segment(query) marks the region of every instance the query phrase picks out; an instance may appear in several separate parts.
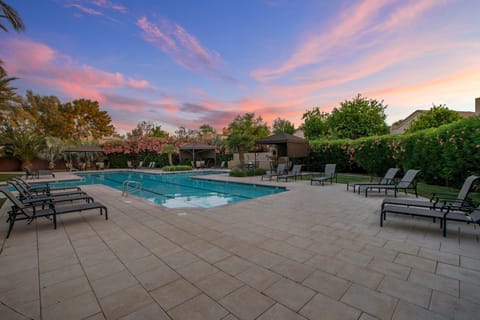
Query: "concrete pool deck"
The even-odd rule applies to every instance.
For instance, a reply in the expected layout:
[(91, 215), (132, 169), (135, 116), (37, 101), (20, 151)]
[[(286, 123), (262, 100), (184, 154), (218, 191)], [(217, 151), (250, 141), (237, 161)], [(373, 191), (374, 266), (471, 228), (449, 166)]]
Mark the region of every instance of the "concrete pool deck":
[[(16, 223), (9, 239), (3, 240), (7, 230), (5, 204), (0, 210), (2, 251), (0, 255), (0, 313), (2, 319), (270, 319), (476, 319), (480, 311), (480, 232), (478, 226), (456, 223), (449, 223), (447, 238), (443, 238), (438, 224), (428, 220), (404, 216), (388, 216), (383, 229), (379, 225), (379, 212), (382, 196), (365, 197), (345, 190), (345, 184), (313, 186), (307, 181), (280, 183), (263, 181), (263, 184), (287, 186), (291, 191), (210, 209), (197, 208), (169, 209), (132, 196), (122, 197), (121, 192), (99, 185), (81, 187), (109, 209), (109, 221), (95, 211), (59, 216), (57, 231), (47, 219), (39, 219), (28, 226), (23, 220)], [(262, 183), (259, 177), (237, 179), (222, 175), (214, 178), (232, 181)], [(70, 176), (56, 174), (59, 180)]]

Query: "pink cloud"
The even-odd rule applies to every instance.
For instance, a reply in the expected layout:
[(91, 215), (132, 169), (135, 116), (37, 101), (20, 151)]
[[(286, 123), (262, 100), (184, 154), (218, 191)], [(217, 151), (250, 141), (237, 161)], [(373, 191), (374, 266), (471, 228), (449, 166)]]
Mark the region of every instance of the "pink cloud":
[(191, 71), (203, 73), (216, 76), (225, 79), (233, 80), (221, 72), (220, 67), (222, 63), (218, 54), (212, 52), (204, 48), (201, 44), (199, 40), (189, 33), (180, 25), (173, 23), (166, 19), (162, 19), (157, 24), (148, 21), (147, 17), (144, 16), (137, 20), (137, 25), (143, 32), (143, 38), (169, 56), (178, 64), (184, 68)]
[(128, 11), (126, 7), (122, 5), (113, 3), (112, 1), (106, 0), (93, 0), (92, 3), (93, 4), (99, 7), (107, 8), (110, 9), (124, 13), (125, 13)]
[(72, 7), (76, 8), (84, 13), (86, 13), (92, 15), (103, 15), (103, 13), (97, 10), (90, 8), (84, 6), (79, 4), (71, 4), (66, 6), (71, 7)]
[(89, 6), (96, 6), (97, 8), (114, 10), (122, 13), (126, 13), (128, 11), (126, 7), (122, 5), (113, 3), (112, 1), (106, 0), (71, 0), (65, 5), (68, 7), (72, 7), (77, 9), (84, 13), (92, 15), (100, 16), (104, 16), (104, 13)]

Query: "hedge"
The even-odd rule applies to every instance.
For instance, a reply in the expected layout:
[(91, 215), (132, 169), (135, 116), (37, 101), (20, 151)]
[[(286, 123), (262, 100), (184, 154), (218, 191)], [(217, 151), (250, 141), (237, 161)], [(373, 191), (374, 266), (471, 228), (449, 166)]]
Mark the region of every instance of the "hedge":
[(323, 171), (325, 163), (337, 163), (337, 171), (344, 172), (350, 172), (360, 170), (372, 175), (383, 176), (389, 167), (399, 167), (405, 171), (411, 168), (420, 169), (425, 183), (455, 186), (460, 186), (468, 175), (480, 173), (480, 117), (477, 116), (457, 121), (453, 123), (436, 128), (427, 129), (410, 134), (377, 136), (352, 140), (335, 140), (331, 141), (323, 139), (310, 141), (311, 151), (309, 156), (311, 166), (313, 171)]

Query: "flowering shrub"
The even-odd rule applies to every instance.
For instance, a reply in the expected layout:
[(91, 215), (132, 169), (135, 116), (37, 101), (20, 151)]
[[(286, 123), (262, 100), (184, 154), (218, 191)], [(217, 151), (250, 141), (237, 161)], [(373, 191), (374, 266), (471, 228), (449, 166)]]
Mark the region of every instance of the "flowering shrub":
[(404, 169), (420, 169), (424, 180), (428, 183), (457, 186), (461, 185), (467, 176), (473, 174), (480, 174), (480, 117), (472, 117), (436, 128), (427, 129), (410, 134), (377, 136), (353, 140), (318, 140), (310, 141), (311, 152), (309, 156), (312, 171), (322, 171), (325, 163), (336, 163), (339, 172), (352, 171), (358, 168), (370, 174), (381, 176), (391, 167), (398, 167)]

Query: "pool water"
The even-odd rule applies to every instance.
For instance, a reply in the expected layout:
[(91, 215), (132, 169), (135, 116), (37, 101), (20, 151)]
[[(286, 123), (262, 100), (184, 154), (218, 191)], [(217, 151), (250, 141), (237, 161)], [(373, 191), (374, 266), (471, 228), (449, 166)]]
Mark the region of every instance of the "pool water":
[(129, 191), (129, 194), (144, 198), (156, 204), (171, 208), (196, 207), (209, 208), (260, 197), (286, 191), (285, 187), (275, 187), (241, 183), (216, 181), (204, 179), (197, 179), (197, 176), (217, 174), (223, 172), (210, 171), (179, 173), (165, 173), (159, 174), (134, 171), (117, 171), (113, 172), (89, 173), (76, 173), (82, 177), (82, 181), (77, 181), (63, 182), (52, 184), (52, 186), (77, 186), (93, 184), (102, 184), (122, 191), (123, 187), (125, 181), (131, 181), (129, 190), (138, 182), (139, 189)]

